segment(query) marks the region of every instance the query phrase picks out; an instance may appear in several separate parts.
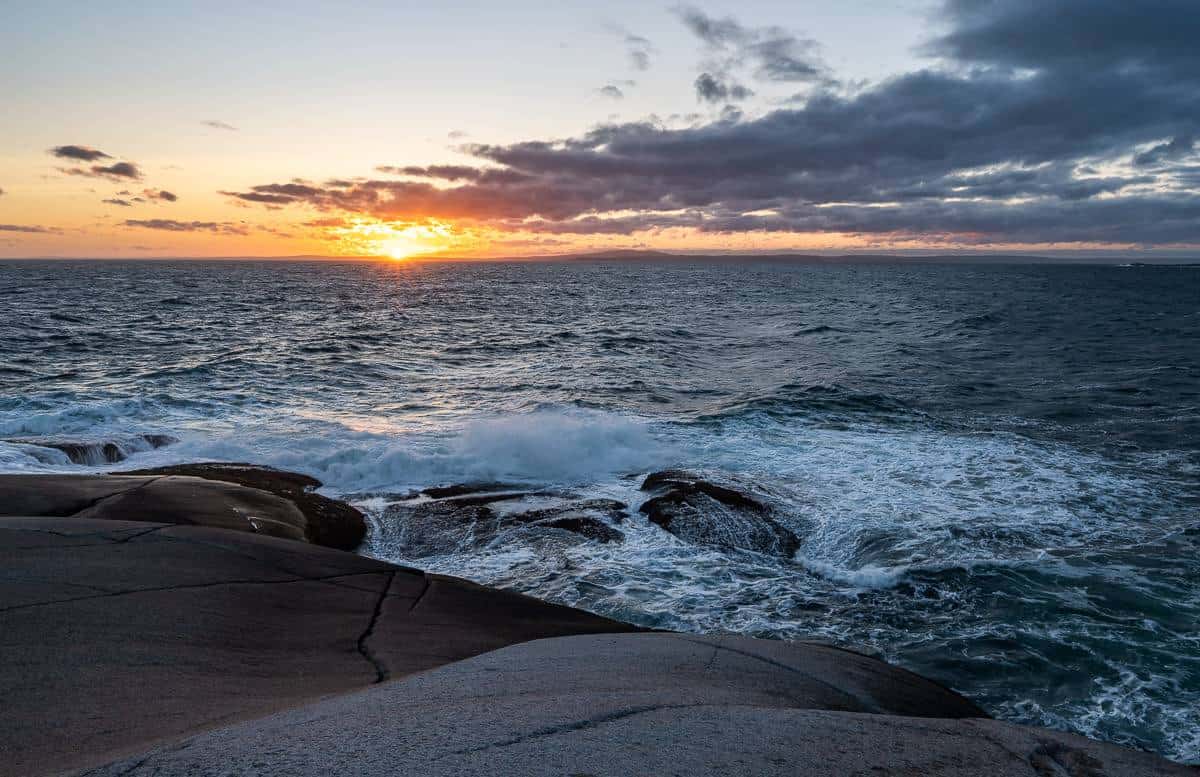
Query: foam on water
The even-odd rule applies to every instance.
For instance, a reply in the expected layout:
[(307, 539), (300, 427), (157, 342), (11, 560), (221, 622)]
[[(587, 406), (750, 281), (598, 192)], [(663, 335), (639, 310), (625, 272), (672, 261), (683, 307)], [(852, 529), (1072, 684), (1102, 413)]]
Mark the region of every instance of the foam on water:
[[(959, 689), (1001, 718), (1062, 728), (1155, 750), (1178, 760), (1200, 761), (1200, 455), (1197, 280), (1097, 268), (989, 268), (531, 265), (91, 264), (0, 264), (0, 288), (12, 277), (20, 316), (0, 316), (0, 472), (71, 472), (116, 470), (201, 460), (250, 461), (313, 474), (329, 493), (357, 500), (374, 524), (364, 553), (476, 579), (654, 627), (830, 640), (868, 649)], [(388, 504), (415, 488), (492, 479), (629, 504), (622, 541), (603, 544), (518, 527), (469, 552), (407, 560), (381, 522)], [(687, 543), (639, 515), (641, 475), (671, 466), (697, 470), (760, 492), (802, 543), (794, 559)], [(38, 440), (118, 446), (126, 461), (80, 463)], [(153, 449), (149, 435), (171, 435), (179, 442)]]

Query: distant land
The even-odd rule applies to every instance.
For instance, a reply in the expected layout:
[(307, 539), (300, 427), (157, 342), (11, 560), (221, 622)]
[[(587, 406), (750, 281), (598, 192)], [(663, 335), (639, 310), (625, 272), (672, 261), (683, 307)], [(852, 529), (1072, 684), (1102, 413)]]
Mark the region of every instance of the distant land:
[(1074, 252), (1051, 254), (988, 253), (869, 253), (847, 254), (787, 253), (678, 253), (641, 249), (615, 249), (606, 251), (526, 256), (482, 257), (460, 257), (447, 254), (425, 254), (396, 259), (386, 256), (358, 255), (213, 256), (144, 257), (140, 256), (103, 258), (46, 256), (0, 258), (0, 262), (48, 261), (372, 261), (404, 263), (427, 262), (663, 262), (696, 263), (724, 262), (735, 259), (771, 263), (822, 264), (1086, 264), (1132, 266), (1200, 266), (1200, 256), (1193, 254), (1087, 254)]

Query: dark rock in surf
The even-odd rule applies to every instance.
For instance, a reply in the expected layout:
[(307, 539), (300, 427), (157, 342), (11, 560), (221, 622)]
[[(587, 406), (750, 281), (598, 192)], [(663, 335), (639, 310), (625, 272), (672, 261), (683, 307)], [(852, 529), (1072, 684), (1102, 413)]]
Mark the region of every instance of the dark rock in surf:
[(773, 517), (771, 508), (766, 501), (734, 488), (703, 479), (691, 473), (675, 470), (669, 470), (650, 474), (640, 487), (645, 491), (656, 492), (655, 496), (642, 504), (639, 510), (652, 522), (683, 540), (693, 543), (725, 548), (746, 550), (789, 558), (799, 549), (800, 542), (797, 536)]
[(134, 453), (163, 447), (179, 441), (175, 437), (161, 434), (146, 434), (119, 440), (74, 440), (62, 438), (16, 438), (4, 440), (9, 443), (57, 450), (66, 455), (69, 461), (76, 464), (94, 466), (122, 462)]
[[(613, 499), (574, 500), (545, 492), (527, 491), (501, 491), (481, 494), (468, 492), (465, 487), (447, 487), (443, 489), (426, 489), (423, 494), (432, 492), (455, 494), (447, 498), (406, 500), (390, 505), (384, 513), (381, 528), (396, 551), (410, 559), (474, 550), (495, 541), (507, 532), (518, 531), (538, 532), (548, 536), (565, 534), (603, 543), (623, 540), (623, 534), (610, 524), (620, 522), (625, 516), (626, 505)], [(523, 510), (516, 504), (505, 510), (509, 503), (536, 497), (564, 499), (558, 504)]]
[(438, 499), (476, 495), (490, 494), (498, 492), (515, 492), (521, 490), (520, 486), (497, 482), (475, 482), (473, 483), (463, 483), (423, 488), (420, 493), (431, 498)]

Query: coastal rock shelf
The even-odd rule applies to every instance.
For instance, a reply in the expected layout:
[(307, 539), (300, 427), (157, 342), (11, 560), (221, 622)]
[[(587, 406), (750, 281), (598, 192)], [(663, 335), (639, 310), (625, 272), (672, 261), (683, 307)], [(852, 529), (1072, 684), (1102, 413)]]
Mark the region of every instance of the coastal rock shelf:
[(923, 775), (987, 775), (991, 777), (1096, 777), (1126, 775), (1195, 775), (1194, 771), (1144, 754), (1070, 735), (987, 720), (967, 701), (918, 677), (868, 658), (829, 647), (743, 638), (663, 634), (632, 634), (565, 637), (524, 643), (455, 663), (431, 672), (207, 733), (87, 772), (88, 777), (264, 777), (326, 774), (465, 776), (523, 775), (618, 777), (633, 775)]
[[(930, 681), (867, 656), (821, 645), (650, 632), (596, 615), (314, 544), (348, 544), (353, 513), (313, 493), (315, 480), (247, 465), (205, 465), (118, 476), (0, 476), (0, 776), (56, 774), (74, 770), (97, 775), (555, 774), (823, 774), (874, 773), (1059, 775), (1196, 774), (1161, 759), (1072, 736), (989, 721), (973, 703)], [(575, 506), (615, 522), (616, 505)], [(543, 515), (532, 522), (567, 518)]]

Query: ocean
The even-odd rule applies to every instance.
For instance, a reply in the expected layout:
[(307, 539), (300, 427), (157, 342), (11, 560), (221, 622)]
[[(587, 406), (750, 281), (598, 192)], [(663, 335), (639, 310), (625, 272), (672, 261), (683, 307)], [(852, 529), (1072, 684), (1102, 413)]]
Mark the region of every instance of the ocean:
[[(0, 261), (0, 472), (104, 471), (210, 459), (263, 463), (311, 474), (368, 512), (372, 528), (363, 552), (661, 628), (830, 641), (867, 650), (953, 687), (1001, 719), (1063, 729), (1200, 763), (1200, 267), (794, 263), (745, 260), (477, 263), (189, 261)], [(487, 543), (409, 559), (386, 507), (423, 486), (495, 481), (627, 503), (620, 542), (551, 542), (529, 530), (503, 533)], [(689, 469), (766, 493), (801, 545), (792, 557), (684, 541), (638, 514), (640, 476), (669, 466)]]

